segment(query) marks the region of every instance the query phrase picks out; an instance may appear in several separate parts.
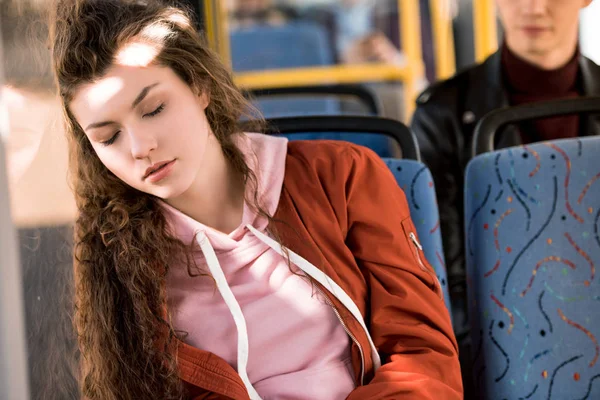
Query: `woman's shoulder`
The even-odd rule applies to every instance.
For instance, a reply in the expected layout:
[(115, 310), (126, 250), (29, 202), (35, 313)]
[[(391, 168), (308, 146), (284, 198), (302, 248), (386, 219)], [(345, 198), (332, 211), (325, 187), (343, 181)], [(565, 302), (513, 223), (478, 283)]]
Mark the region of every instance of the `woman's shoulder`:
[(379, 157), (372, 150), (362, 146), (348, 142), (339, 140), (296, 140), (288, 142), (288, 163), (293, 162), (299, 162), (310, 168), (323, 167), (329, 165), (334, 165), (338, 167), (342, 167), (352, 168), (361, 164), (375, 162), (381, 162)]
[[(389, 170), (381, 158), (372, 150), (362, 146), (347, 142), (328, 140), (309, 140), (305, 141), (289, 141), (284, 178), (284, 184), (289, 192), (302, 196), (317, 196), (320, 191), (327, 193), (329, 197), (344, 193), (351, 187), (358, 185), (375, 184), (382, 181), (383, 177), (389, 178)], [(315, 193), (308, 192), (315, 189)]]

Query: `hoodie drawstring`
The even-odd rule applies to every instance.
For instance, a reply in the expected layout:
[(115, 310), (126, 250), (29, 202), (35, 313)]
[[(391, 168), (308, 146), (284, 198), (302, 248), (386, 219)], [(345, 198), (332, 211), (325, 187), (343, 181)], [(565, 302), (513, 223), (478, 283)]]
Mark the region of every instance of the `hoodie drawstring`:
[(252, 400), (262, 400), (251, 383), (246, 370), (248, 361), (249, 349), (247, 327), (241, 308), (234, 295), (227, 281), (215, 252), (209, 240), (203, 232), (198, 232), (197, 241), (200, 246), (205, 257), (211, 274), (215, 280), (219, 291), (230, 311), (233, 317), (237, 330), (238, 335), (237, 358), (237, 371), (241, 378)]
[[(241, 308), (234, 295), (226, 279), (213, 247), (204, 232), (199, 231), (196, 238), (204, 255), (211, 274), (215, 280), (219, 291), (233, 317), (238, 333), (237, 371), (241, 378), (252, 400), (262, 400), (253, 386), (247, 374), (247, 368), (249, 353), (249, 347), (247, 327)], [(347, 308), (365, 331), (371, 348), (373, 365), (375, 372), (381, 365), (381, 359), (366, 326), (359, 309), (347, 293), (324, 273), (309, 262), (291, 250), (287, 249), (291, 262), (321, 284)], [(283, 246), (249, 224), (245, 227), (260, 240), (284, 258)]]
[[(379, 354), (373, 342), (359, 309), (350, 297), (337, 283), (332, 280), (322, 271), (317, 268), (301, 256), (287, 248), (291, 262), (302, 270), (311, 277), (317, 281), (324, 287), (344, 305), (348, 309), (364, 330), (370, 344), (373, 362), (373, 366), (375, 371), (381, 366), (381, 362)], [(284, 257), (283, 246), (276, 241), (256, 229), (250, 225), (245, 226), (258, 238), (279, 254)]]

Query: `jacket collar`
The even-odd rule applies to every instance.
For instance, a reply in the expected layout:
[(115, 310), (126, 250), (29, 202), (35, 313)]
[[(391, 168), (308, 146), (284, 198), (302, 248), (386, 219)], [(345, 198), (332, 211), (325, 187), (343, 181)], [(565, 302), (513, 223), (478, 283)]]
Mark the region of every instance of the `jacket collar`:
[[(496, 52), (489, 57), (481, 64), (476, 67), (469, 70), (466, 85), (469, 89), (465, 90), (464, 94), (465, 98), (464, 109), (458, 114), (462, 116), (462, 127), (471, 126), (463, 131), (471, 134), (463, 139), (467, 142), (458, 146), (461, 148), (466, 148), (470, 149), (472, 147), (474, 123), (482, 118), (492, 110), (509, 106), (507, 94), (502, 86), (501, 73), (501, 52)], [(518, 132), (510, 126), (502, 134), (503, 139), (510, 135), (513, 140), (518, 137)], [(462, 159), (463, 166), (465, 167), (470, 158), (470, 152), (463, 152)]]
[[(587, 96), (600, 96), (600, 67), (592, 61), (582, 56), (580, 63), (583, 85), (584, 94)], [(598, 134), (600, 131), (600, 114), (593, 115), (588, 115), (583, 122), (582, 128), (586, 135)]]
[(580, 69), (582, 74), (584, 94), (588, 96), (600, 96), (600, 66), (596, 65), (593, 61), (581, 55), (580, 62)]
[[(501, 107), (509, 107), (508, 95), (504, 87), (503, 82), (502, 63), (501, 56), (502, 52), (499, 50), (490, 57), (488, 59), (489, 63), (485, 66), (486, 73), (485, 80), (493, 92), (493, 100)], [(522, 143), (518, 129), (513, 125), (507, 127), (503, 130), (501, 135), (495, 136), (498, 138), (495, 148), (502, 148), (521, 145)]]

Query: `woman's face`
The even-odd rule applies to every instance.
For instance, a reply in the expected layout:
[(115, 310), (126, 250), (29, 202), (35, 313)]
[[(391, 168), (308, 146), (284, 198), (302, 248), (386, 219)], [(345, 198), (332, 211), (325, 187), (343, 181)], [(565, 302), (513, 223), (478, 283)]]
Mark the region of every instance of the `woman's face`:
[(189, 190), (201, 171), (206, 148), (210, 142), (216, 142), (204, 113), (209, 101), (206, 94), (198, 95), (168, 67), (129, 65), (113, 65), (102, 78), (78, 88), (69, 108), (88, 138), (101, 162), (115, 175), (131, 187), (167, 200), (182, 196)]

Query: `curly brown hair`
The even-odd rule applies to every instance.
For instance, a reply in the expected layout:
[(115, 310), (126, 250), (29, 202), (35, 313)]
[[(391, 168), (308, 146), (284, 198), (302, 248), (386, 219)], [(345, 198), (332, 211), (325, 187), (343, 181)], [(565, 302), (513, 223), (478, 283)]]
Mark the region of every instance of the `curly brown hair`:
[[(181, 242), (169, 229), (158, 198), (131, 188), (110, 172), (97, 157), (89, 141), (68, 106), (80, 85), (91, 82), (103, 76), (114, 61), (119, 50), (133, 40), (142, 40), (160, 49), (153, 64), (169, 67), (195, 91), (209, 94), (210, 102), (205, 112), (210, 126), (230, 164), (245, 178), (245, 184), (256, 188), (256, 178), (246, 162), (241, 151), (234, 145), (234, 135), (239, 133), (238, 122), (242, 116), (257, 117), (233, 81), (231, 74), (208, 47), (196, 29), (188, 11), (164, 2), (152, 0), (61, 0), (55, 4), (51, 18), (50, 33), (53, 68), (62, 103), (69, 141), (71, 176), (79, 213), (75, 226), (74, 249), (76, 300), (75, 323), (82, 358), (81, 385), (82, 394), (91, 399), (179, 399), (185, 396), (178, 374), (175, 353), (177, 338), (166, 311), (165, 279), (169, 265), (174, 259), (187, 263), (191, 275), (193, 266), (192, 245)], [(246, 201), (260, 214), (269, 217), (258, 205), (256, 190), (249, 190), (253, 195)]]

